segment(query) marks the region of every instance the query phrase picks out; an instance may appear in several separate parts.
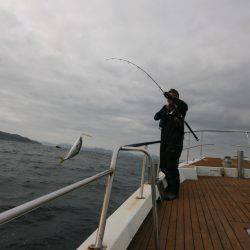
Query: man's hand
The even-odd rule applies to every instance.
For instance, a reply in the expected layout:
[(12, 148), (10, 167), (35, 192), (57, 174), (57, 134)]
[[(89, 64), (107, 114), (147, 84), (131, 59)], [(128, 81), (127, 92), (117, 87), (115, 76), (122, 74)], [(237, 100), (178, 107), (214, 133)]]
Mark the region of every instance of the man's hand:
[(172, 100), (173, 98), (173, 96), (168, 92), (164, 92), (165, 99), (166, 98)]

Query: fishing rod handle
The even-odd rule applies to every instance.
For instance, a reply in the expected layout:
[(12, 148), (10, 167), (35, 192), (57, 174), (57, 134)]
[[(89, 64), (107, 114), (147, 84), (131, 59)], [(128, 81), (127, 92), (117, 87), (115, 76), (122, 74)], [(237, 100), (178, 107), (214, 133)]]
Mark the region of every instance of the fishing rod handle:
[(199, 139), (192, 129), (186, 121), (184, 121), (184, 122), (192, 134), (196, 140), (197, 141), (199, 141)]

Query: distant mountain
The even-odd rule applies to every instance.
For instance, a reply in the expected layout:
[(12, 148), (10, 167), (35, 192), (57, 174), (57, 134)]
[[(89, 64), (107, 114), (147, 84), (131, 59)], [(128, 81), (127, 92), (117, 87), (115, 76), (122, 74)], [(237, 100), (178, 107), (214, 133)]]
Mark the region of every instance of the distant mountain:
[(82, 150), (86, 151), (99, 153), (104, 154), (112, 154), (112, 150), (110, 150), (102, 148), (97, 147), (93, 148), (83, 147)]
[(57, 145), (57, 144), (45, 141), (40, 141), (41, 144), (47, 146), (52, 146), (53, 147)]
[[(93, 148), (84, 147), (83, 146), (81, 150), (87, 152), (93, 152), (101, 154), (112, 155), (113, 151), (111, 150), (97, 147)], [(64, 143), (58, 144), (52, 143), (43, 141), (42, 144), (48, 146), (57, 147), (63, 149), (69, 149), (73, 146), (70, 144), (62, 144)], [(135, 153), (126, 151), (121, 151), (121, 154), (128, 156), (133, 156), (131, 157), (139, 156), (140, 158), (140, 154)], [(155, 155), (152, 155), (153, 160), (157, 161), (159, 160), (159, 156)]]
[[(82, 147), (82, 150), (85, 151), (90, 152), (94, 152), (106, 154), (111, 154), (112, 152), (112, 150), (110, 150), (102, 148), (95, 147), (95, 148)], [(64, 143), (58, 144), (42, 141), (41, 143), (44, 145), (49, 146), (56, 147), (64, 149), (70, 149), (72, 146), (73, 145)]]
[(39, 142), (32, 140), (26, 137), (21, 136), (17, 134), (5, 133), (7, 132), (0, 131), (0, 140), (13, 141), (27, 143), (40, 144)]

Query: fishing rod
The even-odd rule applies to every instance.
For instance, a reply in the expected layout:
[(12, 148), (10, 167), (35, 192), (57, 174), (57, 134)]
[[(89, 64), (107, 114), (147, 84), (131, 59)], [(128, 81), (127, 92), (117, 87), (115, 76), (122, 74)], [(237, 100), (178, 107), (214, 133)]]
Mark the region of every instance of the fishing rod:
[[(121, 58), (111, 57), (113, 58), (108, 58), (105, 60), (116, 60), (120, 61), (125, 62), (134, 66), (144, 73), (153, 81), (163, 94), (164, 94), (164, 90), (161, 87), (148, 72), (147, 73), (144, 69), (133, 62), (129, 60)], [(197, 141), (199, 141), (199, 139), (192, 129), (188, 123), (184, 120), (184, 122), (187, 127)]]
[(153, 79), (153, 77), (142, 68), (134, 63), (128, 60), (120, 58), (118, 58), (112, 57), (114, 58), (109, 58), (105, 60), (117, 60), (126, 62), (134, 66), (143, 72), (155, 83), (162, 93), (164, 93), (163, 89), (162, 89), (158, 83)]

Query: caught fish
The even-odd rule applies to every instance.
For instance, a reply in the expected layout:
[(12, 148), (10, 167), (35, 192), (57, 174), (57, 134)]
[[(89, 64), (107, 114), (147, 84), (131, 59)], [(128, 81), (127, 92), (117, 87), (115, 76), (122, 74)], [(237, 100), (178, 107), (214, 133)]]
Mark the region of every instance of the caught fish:
[(60, 159), (60, 164), (61, 164), (66, 160), (70, 159), (77, 155), (80, 151), (82, 146), (82, 136), (86, 136), (91, 137), (90, 135), (86, 134), (82, 134), (75, 142), (71, 148), (68, 153), (65, 157), (59, 157)]

